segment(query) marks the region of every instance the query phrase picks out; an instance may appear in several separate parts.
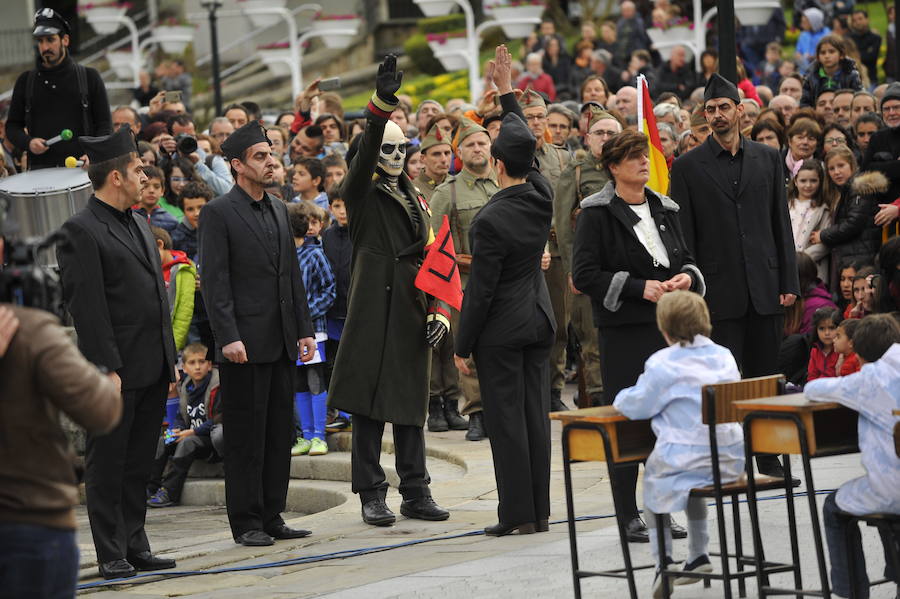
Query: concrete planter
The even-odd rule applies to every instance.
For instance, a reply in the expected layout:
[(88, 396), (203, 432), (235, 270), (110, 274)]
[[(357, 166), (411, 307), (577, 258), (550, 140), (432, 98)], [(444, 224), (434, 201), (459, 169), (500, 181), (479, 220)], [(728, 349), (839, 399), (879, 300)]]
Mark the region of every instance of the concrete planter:
[[(360, 23), (360, 19), (356, 18), (354, 19), (334, 19), (316, 20), (312, 22), (312, 27), (319, 31), (329, 31), (333, 32), (319, 37), (327, 48), (338, 49), (346, 49), (351, 45), (358, 31)], [(334, 31), (345, 31), (349, 33), (334, 33)]]
[[(429, 40), (428, 43), (434, 55), (441, 63), (445, 70), (450, 71), (454, 71), (467, 68), (468, 66), (465, 56), (455, 53), (457, 51), (467, 51), (468, 43), (466, 37), (448, 37), (442, 40)], [(450, 54), (447, 52), (454, 52)]]
[(693, 43), (694, 37), (693, 31), (688, 26), (675, 26), (664, 29), (658, 28), (647, 28), (647, 33), (653, 43), (654, 47), (658, 44), (665, 44), (664, 46), (656, 48), (660, 55), (662, 60), (666, 61), (670, 58), (672, 46), (678, 43)]
[(276, 14), (253, 14), (251, 9), (266, 8), (282, 8), (286, 5), (286, 0), (238, 0), (238, 7), (242, 10), (248, 11), (247, 16), (254, 28), (265, 28), (276, 24), (282, 21), (281, 16)]
[(534, 25), (530, 24), (514, 23), (503, 23), (506, 21), (513, 19), (535, 18), (539, 20), (545, 8), (543, 5), (527, 5), (525, 6), (494, 6), (491, 11), (493, 18), (500, 23), (501, 28), (506, 36), (511, 39), (519, 39), (528, 37), (534, 29)]
[(276, 77), (287, 77), (291, 75), (291, 70), (289, 62), (291, 56), (291, 52), (289, 48), (275, 48), (271, 49), (259, 49), (258, 54), (262, 63), (267, 67), (272, 75)]
[(158, 26), (153, 29), (153, 39), (162, 46), (163, 51), (169, 54), (182, 54), (186, 48), (187, 44), (193, 41), (194, 33), (194, 27), (190, 26), (185, 26), (177, 25), (175, 26)]
[(767, 23), (771, 17), (773, 11), (779, 7), (779, 2), (764, 1), (750, 2), (739, 0), (735, 0), (735, 13), (741, 25), (746, 26), (759, 25), (763, 25)]
[(135, 59), (133, 53), (129, 52), (109, 52), (105, 55), (111, 68), (119, 79), (130, 79), (134, 77), (133, 68), (133, 64)]
[(100, 7), (82, 8), (81, 12), (87, 21), (98, 35), (106, 35), (114, 33), (122, 26), (122, 22), (111, 20), (123, 16), (126, 12), (128, 7), (122, 6), (98, 6)]

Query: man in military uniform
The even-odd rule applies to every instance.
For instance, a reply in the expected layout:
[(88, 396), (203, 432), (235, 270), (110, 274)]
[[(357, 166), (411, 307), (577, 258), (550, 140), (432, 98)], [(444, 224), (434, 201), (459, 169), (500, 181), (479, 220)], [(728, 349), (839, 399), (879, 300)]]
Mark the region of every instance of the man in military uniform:
[[(440, 228), (444, 214), (448, 217), (454, 245), (459, 264), (463, 289), (467, 283), (471, 252), (469, 244), (469, 232), (473, 218), (495, 193), (500, 190), (489, 164), (491, 139), (485, 128), (465, 118), (461, 122), (457, 135), (457, 153), (464, 167), (458, 174), (436, 188), (430, 202), (432, 227), (436, 231)], [(459, 379), (466, 400), (461, 413), (470, 416), (466, 440), (477, 441), (485, 438), (480, 391), (474, 362), (471, 358), (467, 360), (470, 374), (460, 373)], [(453, 310), (453, 321), (458, 323), (459, 313)]]
[[(555, 229), (551, 228), (548, 250), (551, 256), (550, 267), (544, 272), (556, 321), (556, 340), (550, 357), (551, 365), (551, 411), (567, 410), (560, 398), (564, 384), (565, 356), (567, 344), (568, 305), (566, 273), (562, 266)], [(528, 125), (537, 140), (537, 147), (535, 153), (541, 173), (551, 183), (551, 188), (555, 189), (561, 174), (569, 159), (568, 150), (552, 144), (552, 137), (547, 129), (548, 121), (548, 110), (544, 98), (533, 90), (527, 88), (519, 99), (519, 103)]]
[(575, 220), (578, 214), (580, 202), (586, 197), (601, 190), (610, 179), (601, 165), (602, 145), (612, 136), (622, 131), (622, 124), (607, 112), (591, 105), (587, 136), (588, 151), (580, 151), (562, 172), (555, 191), (554, 214), (554, 224), (561, 262), (572, 297), (570, 303), (570, 317), (573, 328), (580, 342), (587, 392), (593, 405), (600, 405), (602, 390), (599, 358), (598, 331), (593, 322), (590, 299), (572, 286), (572, 262)]
[[(429, 431), (438, 432), (450, 430), (468, 430), (468, 422), (459, 413), (458, 404), (462, 394), (459, 384), (459, 374), (453, 362), (454, 346), (452, 336), (448, 334), (432, 352), (428, 419), (427, 424)], [(421, 139), (420, 150), (424, 167), (413, 182), (429, 204), (436, 187), (447, 179), (453, 153), (449, 137), (445, 136), (435, 124)]]

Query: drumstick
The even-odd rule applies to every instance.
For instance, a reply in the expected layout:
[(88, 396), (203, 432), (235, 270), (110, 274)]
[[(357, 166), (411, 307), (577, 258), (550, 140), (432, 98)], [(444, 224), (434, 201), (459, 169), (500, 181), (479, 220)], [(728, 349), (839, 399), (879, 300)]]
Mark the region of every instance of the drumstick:
[(68, 156), (65, 160), (65, 164), (66, 168), (75, 168), (80, 167), (84, 165), (84, 161), (76, 159), (74, 156)]
[(60, 134), (44, 142), (45, 146), (49, 147), (50, 146), (60, 141), (70, 141), (73, 137), (73, 132), (69, 129), (63, 129)]

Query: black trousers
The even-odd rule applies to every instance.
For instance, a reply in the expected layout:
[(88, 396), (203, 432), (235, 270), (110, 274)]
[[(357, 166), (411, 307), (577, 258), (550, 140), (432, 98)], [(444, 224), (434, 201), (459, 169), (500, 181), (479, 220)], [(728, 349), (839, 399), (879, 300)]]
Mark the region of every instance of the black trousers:
[(150, 386), (123, 391), (123, 409), (121, 422), (107, 435), (88, 435), (86, 441), (85, 470), (85, 489), (88, 514), (98, 562), (102, 563), (124, 558), (151, 549), (144, 528), (146, 512), (146, 487), (151, 475), (164, 413), (170, 373), (162, 368), (159, 380)]
[(290, 473), (291, 457), (290, 451), (294, 438), (294, 383), (295, 363), (286, 356), (276, 362), (257, 364), (239, 364), (224, 362), (219, 366), (221, 384), (223, 427), (230, 432), (225, 437), (225, 484), (227, 511), (234, 538), (252, 530), (268, 530), (282, 524)]
[(551, 375), (550, 354), (556, 340), (547, 319), (542, 319), (542, 324), (536, 327), (540, 341), (530, 345), (514, 347), (480, 346), (475, 349), (474, 355), (482, 397), (484, 418), (489, 435), (499, 499), (498, 516), (501, 523), (515, 525), (549, 518), (550, 510), (549, 488), (550, 484), (550, 423), (548, 417), (550, 406), (550, 379)]
[[(603, 400), (605, 405), (612, 405), (618, 393), (623, 389), (634, 385), (643, 371), (646, 360), (655, 352), (667, 346), (655, 323), (634, 324), (615, 327), (604, 327), (599, 330), (600, 361), (604, 391)], [(638, 508), (635, 496), (638, 473), (638, 465), (614, 469), (618, 518), (625, 524), (638, 516)]]
[[(352, 492), (359, 494), (362, 503), (385, 497), (388, 486), (384, 471), (379, 463), (385, 422), (373, 419), (357, 414), (352, 414)], [(424, 432), (422, 426), (392, 424), (395, 449), (395, 467), (400, 480), (399, 490), (404, 499), (409, 500), (430, 495), (429, 485), (430, 481), (425, 462)]]
[(713, 320), (712, 325), (712, 340), (716, 343), (728, 348), (734, 356), (743, 378), (747, 378), (771, 375), (778, 373), (778, 356), (783, 334), (783, 314), (769, 315), (759, 315), (750, 304), (747, 312), (742, 318), (723, 320)]

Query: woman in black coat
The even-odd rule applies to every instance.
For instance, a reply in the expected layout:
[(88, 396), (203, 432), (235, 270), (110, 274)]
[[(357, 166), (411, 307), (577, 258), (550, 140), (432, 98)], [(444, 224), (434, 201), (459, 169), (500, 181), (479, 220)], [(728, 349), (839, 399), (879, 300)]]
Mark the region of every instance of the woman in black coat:
[[(676, 289), (687, 289), (705, 294), (705, 282), (684, 241), (678, 216), (678, 203), (645, 187), (649, 177), (648, 141), (642, 133), (625, 131), (610, 138), (603, 146), (604, 165), (612, 180), (599, 192), (583, 199), (577, 221), (574, 246), (573, 281), (576, 288), (591, 298), (595, 323), (599, 327), (601, 367), (604, 384), (604, 402), (611, 405), (619, 391), (635, 384), (648, 357), (667, 346), (656, 326), (655, 304), (663, 294)], [(647, 542), (647, 530), (639, 517), (635, 496), (638, 468), (634, 467), (618, 471), (616, 506), (617, 513), (630, 541)], [(679, 539), (683, 530), (673, 529), (673, 534)]]

